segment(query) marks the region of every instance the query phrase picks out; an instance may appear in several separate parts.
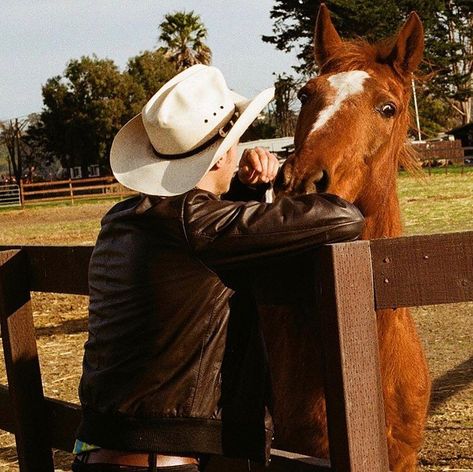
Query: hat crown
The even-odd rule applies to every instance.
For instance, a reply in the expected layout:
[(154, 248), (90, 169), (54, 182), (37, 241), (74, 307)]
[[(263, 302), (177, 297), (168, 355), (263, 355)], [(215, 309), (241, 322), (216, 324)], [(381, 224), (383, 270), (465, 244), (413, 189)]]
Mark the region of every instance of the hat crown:
[(235, 110), (234, 100), (222, 74), (216, 67), (197, 67), (181, 80), (164, 92), (157, 93), (144, 107), (142, 111), (142, 120), (149, 139), (154, 149), (159, 153), (165, 155), (176, 155), (186, 153), (201, 146), (218, 134), (218, 130), (230, 120)]

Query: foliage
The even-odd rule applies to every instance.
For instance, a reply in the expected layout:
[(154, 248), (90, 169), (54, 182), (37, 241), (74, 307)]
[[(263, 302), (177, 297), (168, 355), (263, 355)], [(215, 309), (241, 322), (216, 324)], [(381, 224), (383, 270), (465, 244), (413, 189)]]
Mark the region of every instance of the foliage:
[(136, 56), (129, 59), (126, 72), (142, 90), (142, 98), (137, 101), (138, 106), (143, 105), (147, 101), (169, 80), (177, 73), (176, 67), (167, 59), (161, 50), (155, 51), (145, 51)]
[(240, 143), (241, 142), (253, 141), (263, 139), (271, 139), (276, 137), (276, 128), (273, 123), (272, 114), (262, 114), (261, 117), (254, 121), (248, 128), (245, 132), (240, 139)]
[[(419, 114), (421, 122), (421, 130), (423, 134), (429, 137), (435, 136), (442, 132), (453, 128), (456, 126), (457, 122), (450, 112), (450, 107), (448, 103), (429, 94), (424, 90), (423, 95), (418, 96), (419, 106)], [(417, 133), (415, 135), (417, 138)]]
[(159, 39), (164, 45), (164, 50), (166, 55), (176, 66), (179, 71), (191, 66), (199, 63), (206, 64), (210, 64), (212, 55), (210, 49), (204, 42), (207, 37), (207, 29), (201, 21), (200, 16), (192, 12), (178, 11), (174, 13), (166, 14), (163, 21), (159, 27), (161, 31)]
[(297, 120), (295, 110), (297, 99), (297, 90), (300, 82), (291, 75), (285, 74), (277, 74), (275, 82), (275, 98), (268, 107), (268, 113), (262, 113), (258, 119), (250, 126), (241, 138), (241, 142), (279, 137), (292, 136), (295, 131), (295, 127)]
[(28, 132), (29, 143), (43, 158), (47, 158), (47, 153), (52, 153), (59, 157), (64, 168), (81, 166), (83, 176), (87, 176), (89, 164), (98, 164), (108, 169), (108, 156), (113, 138), (120, 128), (131, 118), (138, 113), (149, 98), (167, 81), (176, 74), (175, 67), (158, 51), (146, 51), (129, 59), (127, 68), (122, 74), (111, 59), (100, 59), (95, 56), (70, 60), (63, 75), (50, 78), (43, 87), (43, 97), (44, 107), (39, 119), (30, 128)]
[(282, 74), (278, 74), (275, 83), (275, 99), (273, 103), (274, 110), (273, 112), (276, 125), (276, 133), (278, 137), (292, 136), (294, 135), (297, 118), (294, 112), (295, 103), (297, 100), (297, 90), (300, 84), (292, 75)]
[(0, 122), (0, 144), (2, 144), (6, 150), (6, 155), (9, 165), (9, 169), (12, 170), (15, 181), (19, 184), (23, 175), (25, 156), (25, 144), (23, 138), (28, 121), (15, 119), (7, 122)]
[(44, 110), (41, 114), (42, 127), (49, 150), (55, 153), (61, 160), (63, 167), (82, 166), (83, 175), (87, 176), (87, 167), (91, 164), (100, 164), (106, 162), (113, 138), (122, 125), (139, 111), (138, 105), (143, 98), (142, 90), (129, 75), (120, 73), (113, 61), (108, 59), (99, 59), (95, 56), (70, 61), (63, 76), (51, 77), (43, 87)]
[(24, 139), (24, 154), (30, 157), (29, 166), (40, 167), (40, 163), (47, 164), (53, 162), (55, 156), (59, 158), (64, 168), (81, 166), (83, 176), (87, 176), (89, 164), (97, 164), (108, 170), (108, 156), (114, 136), (128, 120), (141, 111), (143, 106), (159, 88), (176, 74), (179, 68), (198, 62), (209, 63), (211, 55), (210, 50), (203, 42), (208, 34), (198, 15), (179, 12), (173, 15), (166, 15), (160, 39), (168, 45), (169, 50), (162, 48), (152, 51), (145, 51), (129, 59), (125, 72), (121, 72), (111, 59), (100, 59), (95, 56), (70, 60), (63, 74), (50, 78), (42, 88), (44, 108), (40, 115), (31, 121)]
[(472, 121), (473, 95), (473, 12), (471, 0), (445, 0), (440, 10), (436, 12), (435, 18), (436, 20), (428, 31), (427, 40), (427, 53), (426, 58), (430, 69), (434, 72), (432, 80), (426, 87), (430, 94), (444, 98), (464, 124)]
[[(432, 100), (440, 99), (449, 104), (448, 115), (460, 118), (465, 122), (471, 120), (471, 110), (473, 93), (472, 82), (473, 53), (472, 49), (473, 19), (471, 9), (471, 0), (330, 0), (325, 2), (331, 10), (335, 26), (343, 37), (350, 38), (361, 36), (373, 41), (394, 34), (410, 11), (416, 10), (422, 18), (426, 32), (426, 47), (425, 60), (422, 71), (426, 79), (423, 84), (424, 90), (422, 96)], [(263, 40), (273, 44), (279, 49), (287, 51), (297, 48), (300, 65), (294, 69), (306, 75), (310, 75), (314, 69), (312, 41), (316, 16), (321, 0), (276, 0), (270, 15), (273, 19), (273, 35), (263, 36)], [(427, 116), (431, 121), (436, 117)]]
[(3, 180), (7, 175), (8, 177), (9, 169), (9, 161), (8, 154), (6, 146), (2, 143), (0, 141), (0, 176)]
[(22, 138), (24, 152), (25, 156), (24, 166), (26, 171), (26, 177), (30, 180), (52, 180), (56, 178), (62, 178), (63, 171), (60, 162), (49, 148), (43, 123), (39, 114), (31, 114), (28, 118), (28, 125)]

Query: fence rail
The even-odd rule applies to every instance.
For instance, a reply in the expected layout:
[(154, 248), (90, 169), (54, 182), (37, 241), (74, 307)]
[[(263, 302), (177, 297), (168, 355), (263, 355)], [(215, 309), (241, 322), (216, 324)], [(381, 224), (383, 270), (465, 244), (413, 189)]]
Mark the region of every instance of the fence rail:
[[(263, 296), (286, 295), (273, 301), (276, 305), (292, 299), (295, 290), (313, 290), (314, 294), (324, 293), (323, 301), (317, 296), (304, 297), (320, 321), (324, 356), (330, 455), (330, 463), (298, 454), (272, 450), (273, 460), (268, 472), (324, 471), (347, 472), (388, 472), (383, 402), (379, 368), (375, 309), (394, 307), (473, 301), (473, 232), (466, 232), (335, 244), (326, 246), (317, 251), (314, 258), (303, 256), (309, 271), (278, 272), (278, 279), (285, 278), (280, 289), (271, 282), (272, 290)], [(68, 247), (0, 246), (0, 317), (9, 387), (0, 387), (0, 429), (15, 432), (21, 472), (53, 471), (51, 446), (70, 451), (80, 415), (80, 408), (76, 405), (43, 397), (29, 291), (88, 294), (87, 269), (93, 247), (88, 246)], [(209, 466), (209, 472), (225, 471), (234, 472), (247, 470), (247, 463), (217, 458)], [(255, 465), (252, 470), (260, 472), (265, 470)]]
[(136, 193), (117, 182), (114, 177), (98, 177), (100, 178), (77, 179), (71, 179), (59, 181), (28, 183), (21, 183), (22, 205), (52, 202), (59, 200), (70, 200), (73, 204), (75, 200), (86, 199), (95, 199), (115, 197), (123, 197), (132, 195)]
[(21, 206), (21, 198), (20, 189), (18, 185), (14, 184), (0, 184), (0, 207)]
[(454, 141), (424, 142), (416, 142), (412, 143), (413, 148), (416, 150), (418, 159), (421, 161), (422, 166), (427, 168), (430, 176), (432, 167), (445, 167), (445, 173), (448, 173), (448, 166), (453, 165), (460, 166), (462, 175), (464, 172), (464, 168), (465, 164), (469, 164), (473, 153), (473, 147), (462, 147), (462, 143), (459, 139)]

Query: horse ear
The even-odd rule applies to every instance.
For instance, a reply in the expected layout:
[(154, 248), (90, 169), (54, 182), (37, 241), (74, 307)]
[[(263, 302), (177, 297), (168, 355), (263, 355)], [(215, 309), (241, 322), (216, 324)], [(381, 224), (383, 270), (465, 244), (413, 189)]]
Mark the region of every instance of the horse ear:
[(342, 41), (332, 22), (329, 10), (323, 2), (319, 9), (316, 22), (314, 38), (314, 46), (315, 58), (318, 65), (321, 66), (330, 58), (333, 53), (333, 48), (342, 43)]
[(419, 17), (415, 12), (411, 12), (407, 20), (398, 34), (391, 52), (390, 53), (388, 59), (395, 69), (404, 74), (411, 73), (416, 70), (422, 59), (424, 47), (424, 31), (422, 23)]

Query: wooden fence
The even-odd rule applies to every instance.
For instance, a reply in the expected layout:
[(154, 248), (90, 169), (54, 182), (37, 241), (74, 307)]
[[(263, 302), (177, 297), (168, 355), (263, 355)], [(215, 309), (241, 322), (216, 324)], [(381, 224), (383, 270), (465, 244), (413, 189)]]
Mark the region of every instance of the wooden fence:
[(116, 181), (114, 177), (109, 176), (107, 177), (102, 177), (82, 179), (71, 179), (58, 181), (29, 183), (21, 182), (21, 193), (23, 205), (51, 202), (59, 200), (70, 200), (73, 204), (76, 200), (85, 199), (93, 199), (128, 196), (137, 193), (128, 189)]
[(4, 207), (21, 206), (21, 198), (20, 189), (17, 184), (4, 184), (0, 183), (0, 207)]
[(461, 173), (464, 173), (465, 158), (470, 151), (470, 148), (462, 147), (462, 143), (459, 139), (454, 141), (422, 142), (420, 143), (416, 142), (412, 144), (423, 166), (428, 168), (429, 176), (431, 173), (431, 168), (441, 166), (445, 168), (447, 174), (449, 165), (454, 165), (461, 166)]
[[(285, 303), (293, 297), (297, 286), (308, 287), (307, 303), (311, 303), (320, 329), (319, 337), (323, 349), (330, 448), (330, 462), (289, 452), (272, 450), (273, 459), (269, 472), (317, 471), (358, 472), (388, 472), (383, 401), (380, 376), (375, 309), (473, 301), (473, 232), (466, 232), (335, 244), (322, 247), (312, 257), (304, 256), (305, 269), (288, 275), (281, 283), (282, 290), (272, 290), (274, 304)], [(0, 246), (0, 319), (9, 387), (0, 387), (0, 428), (15, 433), (21, 472), (53, 472), (52, 447), (71, 451), (80, 415), (80, 406), (43, 396), (29, 291), (37, 291), (88, 295), (87, 268), (93, 247), (12, 247)], [(208, 471), (247, 471), (247, 462), (216, 458), (211, 462)], [(262, 467), (254, 465), (252, 471), (264, 471)], [(261, 294), (263, 299), (272, 296), (270, 292)]]

